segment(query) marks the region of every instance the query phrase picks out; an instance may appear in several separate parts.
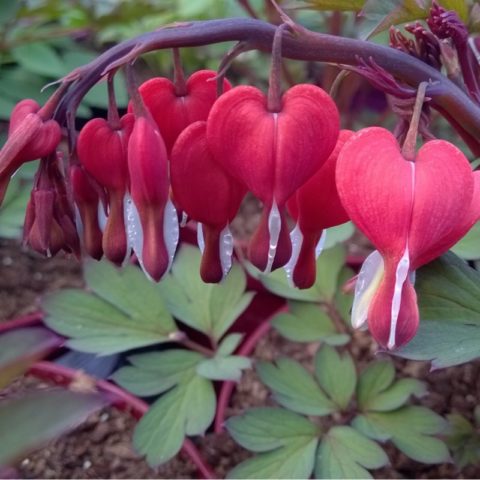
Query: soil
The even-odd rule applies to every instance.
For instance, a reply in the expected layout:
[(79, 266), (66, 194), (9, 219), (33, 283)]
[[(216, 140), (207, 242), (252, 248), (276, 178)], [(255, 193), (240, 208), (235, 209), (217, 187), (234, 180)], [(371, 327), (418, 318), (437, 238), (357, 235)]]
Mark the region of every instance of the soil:
[[(112, 409), (106, 409), (89, 418), (81, 427), (22, 459), (16, 467), (17, 478), (196, 478), (196, 468), (183, 454), (158, 469), (152, 469), (131, 449), (131, 437), (135, 422), (128, 414)], [(76, 287), (82, 285), (80, 265), (73, 259), (60, 256), (50, 259), (45, 259), (11, 241), (0, 241), (0, 319), (5, 320), (15, 316), (37, 310), (39, 295), (65, 287)], [(473, 410), (480, 402), (480, 363), (476, 362), (457, 367), (431, 372), (425, 363), (394, 360), (401, 375), (415, 376), (429, 383), (429, 394), (417, 402), (432, 408), (440, 414), (458, 412), (471, 419)], [(452, 464), (428, 466), (410, 460), (391, 447), (386, 446), (392, 465), (374, 472), (375, 478), (480, 478), (480, 467), (468, 467), (460, 471)], [(223, 477), (234, 465), (251, 455), (229, 439), (227, 434), (216, 435), (209, 433), (203, 437), (193, 439), (198, 448), (219, 477)], [(257, 346), (254, 357), (270, 360), (283, 355), (299, 360), (310, 369), (318, 344), (297, 344), (283, 339), (271, 331)], [(253, 372), (247, 372), (238, 385), (226, 416), (240, 413), (247, 407), (272, 404), (268, 392)], [(375, 347), (367, 333), (358, 332), (351, 350), (361, 367), (375, 356)], [(30, 379), (20, 381), (20, 388), (44, 388), (45, 384)], [(258, 219), (258, 206), (249, 204), (247, 214)], [(234, 225), (247, 236), (252, 228), (251, 224)]]

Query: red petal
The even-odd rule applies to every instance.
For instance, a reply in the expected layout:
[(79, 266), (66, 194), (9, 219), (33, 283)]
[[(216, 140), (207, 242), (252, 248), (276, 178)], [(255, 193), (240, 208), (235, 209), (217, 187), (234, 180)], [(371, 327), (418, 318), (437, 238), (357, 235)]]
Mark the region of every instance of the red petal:
[(206, 122), (195, 122), (182, 132), (171, 153), (170, 172), (173, 195), (179, 207), (187, 213), (190, 218), (204, 224), (223, 228), (233, 219), (247, 190), (241, 184), (226, 173), (219, 163), (215, 162), (208, 147), (206, 137)]
[(388, 131), (379, 127), (371, 127), (360, 131), (349, 140), (341, 151), (338, 158), (336, 175), (338, 192), (343, 205), (353, 221), (377, 248), (385, 259), (390, 259), (397, 263), (405, 252), (413, 204), (413, 163), (406, 161), (402, 156), (396, 138)]
[(409, 237), (409, 248), (411, 256), (412, 269), (415, 269), (439, 256), (460, 239), (465, 233), (465, 217), (472, 202), (474, 183), (472, 171), (468, 161), (462, 152), (451, 143), (441, 140), (435, 140), (427, 143), (418, 151), (416, 160), (415, 189), (415, 197), (413, 214)]
[(339, 121), (338, 112), (331, 98), (321, 89), (312, 85), (296, 85), (284, 94), (282, 111), (278, 113), (268, 112), (265, 95), (256, 88), (245, 86), (235, 88), (220, 97), (211, 110), (207, 124), (207, 138), (216, 160), (220, 162), (228, 172), (246, 184), (253, 193), (270, 206), (275, 199), (280, 209), (290, 196), (318, 170), (333, 149), (338, 136)]
[[(169, 79), (160, 77), (150, 79), (141, 85), (139, 89), (145, 103), (152, 115), (164, 140), (168, 152), (170, 152), (176, 140), (182, 131), (193, 122), (206, 120), (210, 110), (217, 98), (216, 83), (215, 78), (218, 73), (208, 70), (202, 70), (194, 73), (186, 82), (187, 94), (183, 96), (176, 95), (174, 85)], [(228, 81), (224, 79), (224, 92), (231, 88)]]
[(392, 301), (394, 294), (396, 270), (394, 264), (386, 267), (384, 277), (373, 299), (368, 312), (368, 323), (369, 329), (375, 339), (382, 347), (392, 349), (398, 348), (407, 343), (414, 337), (418, 328), (419, 320), (419, 315), (416, 294), (412, 284), (408, 278), (404, 283), (402, 289), (400, 309), (395, 328), (391, 321)]

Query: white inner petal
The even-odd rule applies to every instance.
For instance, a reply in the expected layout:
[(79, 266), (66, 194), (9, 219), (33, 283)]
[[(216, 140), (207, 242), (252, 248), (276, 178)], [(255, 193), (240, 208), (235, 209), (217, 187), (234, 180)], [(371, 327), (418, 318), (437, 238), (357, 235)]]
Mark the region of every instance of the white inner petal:
[(169, 199), (165, 206), (163, 224), (163, 234), (164, 240), (168, 255), (169, 261), (168, 267), (166, 272), (168, 272), (171, 268), (178, 243), (179, 239), (179, 228), (178, 217), (176, 209), (172, 201)]
[(366, 326), (368, 311), (375, 292), (383, 276), (384, 268), (384, 264), (383, 259), (379, 252), (375, 249), (365, 260), (358, 275), (355, 287), (354, 299), (352, 309), (352, 315), (351, 320), (353, 328), (360, 328)]
[(412, 285), (415, 285), (416, 279), (416, 270), (412, 270), (414, 271), (410, 271), (409, 276), (409, 280)]
[(105, 214), (105, 210), (102, 202), (100, 201), (99, 200), (98, 207), (98, 221), (99, 227), (102, 232), (103, 233), (105, 229), (107, 221), (107, 215)]
[(145, 275), (150, 279), (152, 279), (144, 267), (142, 249), (143, 251), (143, 232), (138, 211), (133, 201), (127, 192), (124, 199), (124, 207), (125, 221), (127, 233), (127, 259), (131, 249), (136, 255), (139, 263)]
[(203, 255), (203, 253), (205, 248), (205, 244), (203, 232), (203, 228), (202, 223), (198, 222), (197, 225), (197, 243), (200, 250)]
[(292, 275), (293, 277), (293, 271), (297, 263), (303, 242), (303, 235), (297, 223), (294, 229), (290, 232), (290, 236), (292, 247), (292, 254), (289, 261), (284, 267), (289, 284), (293, 287)]
[(282, 224), (281, 219), (280, 213), (277, 206), (276, 201), (274, 201), (271, 208), (268, 219), (269, 241), (268, 259), (266, 267), (264, 273), (270, 273), (272, 268), (275, 257)]
[(410, 263), (408, 245), (397, 266), (396, 273), (396, 277), (393, 298), (392, 297), (390, 332), (387, 346), (390, 350), (395, 347), (396, 330), (399, 312), (401, 305), (401, 300), (403, 285), (405, 282), (409, 273), (409, 269)]
[(224, 279), (230, 270), (232, 265), (233, 243), (233, 237), (228, 225), (220, 233), (219, 245), (221, 266), (222, 266), (223, 277)]
[(327, 231), (328, 230), (324, 229), (318, 243), (317, 243), (315, 251), (316, 258), (318, 258), (322, 252), (326, 242), (327, 235)]

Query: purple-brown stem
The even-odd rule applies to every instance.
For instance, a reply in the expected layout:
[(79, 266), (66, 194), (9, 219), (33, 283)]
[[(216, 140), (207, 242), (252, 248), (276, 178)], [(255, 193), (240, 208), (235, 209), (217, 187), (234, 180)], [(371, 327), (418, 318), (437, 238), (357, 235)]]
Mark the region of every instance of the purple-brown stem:
[(14, 329), (19, 328), (34, 326), (42, 324), (43, 320), (43, 312), (32, 312), (34, 313), (27, 314), (13, 318), (13, 319), (2, 322), (0, 322), (0, 334)]
[(402, 148), (402, 154), (405, 159), (409, 161), (415, 161), (416, 153), (416, 145), (420, 120), (422, 112), (423, 104), (425, 100), (425, 93), (428, 85), (426, 82), (422, 82), (419, 86), (409, 128), (406, 135)]
[(187, 94), (187, 90), (185, 78), (179, 49), (174, 47), (172, 50), (173, 57), (174, 73), (174, 80), (175, 94), (178, 96), (184, 96)]
[(116, 130), (120, 130), (121, 126), (116, 99), (115, 93), (114, 82), (114, 78), (115, 72), (111, 72), (108, 76), (107, 84), (108, 92), (108, 121), (111, 127)]
[(280, 112), (282, 108), (282, 90), (281, 86), (282, 68), (282, 44), (283, 32), (288, 28), (290, 28), (289, 24), (285, 23), (278, 27), (275, 33), (272, 48), (271, 70), (270, 68), (269, 82), (267, 106), (269, 112), (276, 113)]
[[(147, 403), (113, 384), (105, 380), (95, 378), (88, 376), (98, 391), (107, 395), (111, 400), (113, 406), (121, 410), (131, 413), (134, 418), (139, 419), (148, 411), (149, 407)], [(44, 380), (50, 381), (58, 385), (68, 386), (78, 378), (81, 372), (61, 365), (46, 361), (36, 362), (29, 370), (28, 374)], [(207, 464), (194, 444), (189, 439), (185, 439), (181, 449), (192, 461), (198, 469), (204, 479), (213, 479), (217, 478), (211, 467)]]
[[(287, 58), (308, 61), (319, 61), (350, 65), (356, 65), (358, 56), (365, 59), (371, 58), (380, 66), (402, 81), (416, 88), (423, 81), (430, 81), (435, 84), (429, 90), (433, 106), (449, 113), (451, 117), (458, 119), (457, 127), (474, 138), (480, 138), (480, 107), (469, 98), (467, 94), (434, 68), (404, 53), (388, 47), (365, 41), (312, 32), (305, 29), (298, 29), (295, 35), (283, 35), (282, 55)], [(199, 46), (230, 41), (246, 41), (254, 48), (266, 52), (270, 51), (276, 27), (264, 21), (246, 18), (232, 18), (175, 24), (164, 27), (123, 42), (105, 52), (92, 62), (76, 70), (76, 78), (64, 96), (54, 117), (63, 124), (68, 116), (71, 119), (84, 95), (110, 70), (126, 64), (138, 56), (150, 51), (167, 48)]]

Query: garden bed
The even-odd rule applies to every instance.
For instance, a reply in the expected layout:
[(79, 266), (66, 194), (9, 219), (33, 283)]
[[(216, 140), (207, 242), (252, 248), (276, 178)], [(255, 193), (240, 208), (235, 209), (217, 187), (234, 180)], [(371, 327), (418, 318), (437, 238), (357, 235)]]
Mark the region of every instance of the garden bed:
[[(88, 421), (72, 433), (19, 461), (17, 475), (21, 478), (191, 478), (196, 476), (195, 466), (182, 454), (158, 469), (152, 469), (141, 459), (136, 456), (131, 447), (131, 436), (135, 421), (127, 414), (109, 408), (90, 417)], [(29, 313), (38, 309), (38, 300), (43, 293), (66, 287), (82, 286), (81, 267), (75, 260), (59, 256), (48, 260), (28, 251), (24, 251), (17, 242), (2, 241), (0, 245), (0, 310), (2, 320)], [(471, 420), (474, 407), (480, 403), (480, 362), (475, 362), (461, 366), (430, 372), (428, 364), (401, 360), (394, 361), (402, 374), (418, 378), (429, 383), (429, 394), (417, 402), (430, 408), (443, 415), (453, 412), (460, 413)], [(480, 467), (468, 467), (460, 471), (452, 464), (429, 466), (412, 461), (393, 448), (386, 447), (391, 460), (391, 466), (374, 472), (376, 478), (479, 478)], [(209, 432), (205, 437), (195, 439), (195, 444), (219, 477), (250, 455), (224, 434), (216, 435)], [(274, 332), (269, 332), (258, 344), (255, 351), (255, 358), (271, 360), (280, 356), (288, 356), (299, 361), (308, 367), (311, 363), (318, 344), (300, 344), (287, 341)], [(240, 414), (246, 407), (272, 404), (268, 392), (253, 372), (247, 372), (237, 387), (226, 415)], [(360, 366), (375, 357), (375, 348), (368, 333), (357, 332), (352, 343), (352, 352)], [(42, 388), (46, 385), (31, 379), (21, 381), (20, 388)]]

